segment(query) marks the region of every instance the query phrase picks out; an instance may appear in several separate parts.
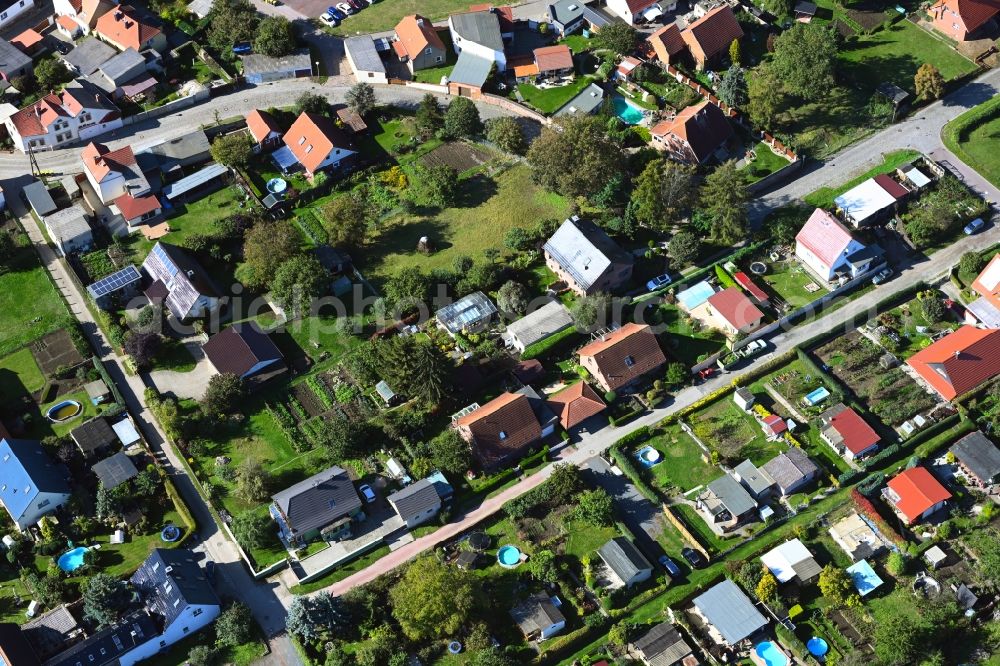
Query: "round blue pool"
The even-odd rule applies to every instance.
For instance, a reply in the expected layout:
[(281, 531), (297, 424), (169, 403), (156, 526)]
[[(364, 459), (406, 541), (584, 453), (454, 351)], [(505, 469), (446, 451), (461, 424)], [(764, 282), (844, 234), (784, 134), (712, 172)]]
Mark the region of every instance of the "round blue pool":
[(617, 96), (612, 99), (616, 116), (628, 125), (635, 125), (640, 123), (644, 117), (642, 111), (630, 103), (623, 97)]
[(754, 646), (755, 654), (762, 659), (767, 666), (786, 666), (789, 662), (788, 658), (785, 654), (774, 642), (768, 641), (764, 641)]
[(88, 549), (85, 547), (77, 547), (64, 553), (58, 558), (57, 563), (58, 567), (63, 571), (69, 573), (74, 571), (84, 565), (84, 556)]
[(176, 526), (172, 524), (169, 524), (161, 530), (161, 540), (168, 542), (175, 542), (181, 537), (181, 530)]
[(521, 553), (519, 549), (512, 545), (505, 545), (498, 550), (497, 557), (498, 563), (502, 566), (509, 568), (513, 568), (519, 564), (521, 559)]
[(829, 652), (829, 647), (826, 641), (819, 637), (814, 636), (805, 644), (808, 650), (813, 656), (820, 657), (824, 656)]
[(81, 413), (83, 409), (81, 404), (74, 400), (65, 400), (47, 409), (46, 417), (52, 422), (59, 423), (67, 421), (75, 417)]

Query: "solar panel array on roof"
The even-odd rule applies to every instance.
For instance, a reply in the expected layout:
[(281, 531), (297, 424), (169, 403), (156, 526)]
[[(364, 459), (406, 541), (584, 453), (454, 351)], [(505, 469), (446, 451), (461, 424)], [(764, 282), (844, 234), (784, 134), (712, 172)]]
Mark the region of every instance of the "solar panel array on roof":
[(117, 291), (140, 281), (142, 276), (134, 265), (129, 265), (122, 269), (91, 284), (86, 288), (93, 298), (98, 298)]

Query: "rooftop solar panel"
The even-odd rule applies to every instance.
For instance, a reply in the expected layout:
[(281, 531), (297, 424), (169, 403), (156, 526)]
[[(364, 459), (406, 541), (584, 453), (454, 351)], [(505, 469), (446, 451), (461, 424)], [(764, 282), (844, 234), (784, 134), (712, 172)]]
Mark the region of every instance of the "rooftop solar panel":
[(94, 298), (98, 298), (114, 292), (141, 280), (141, 275), (134, 265), (130, 265), (112, 274), (107, 276), (88, 286), (88, 291)]

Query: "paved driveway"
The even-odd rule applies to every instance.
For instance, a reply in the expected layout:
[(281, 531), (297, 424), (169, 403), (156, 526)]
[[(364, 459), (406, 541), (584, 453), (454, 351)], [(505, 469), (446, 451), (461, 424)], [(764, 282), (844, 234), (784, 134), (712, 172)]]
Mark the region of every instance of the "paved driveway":
[(656, 540), (663, 530), (663, 518), (661, 508), (640, 493), (637, 487), (629, 481), (628, 477), (615, 475), (602, 457), (593, 457), (583, 463), (584, 474), (593, 482), (608, 492), (614, 499), (619, 518), (628, 526), (635, 538), (637, 544), (652, 563), (664, 552)]
[(210, 380), (216, 373), (204, 353), (201, 339), (187, 339), (183, 344), (195, 359), (196, 363), (195, 368), (188, 372), (181, 372), (166, 370), (155, 370), (148, 373), (147, 384), (155, 387), (160, 394), (172, 395), (179, 399), (191, 399), (200, 400), (203, 396)]

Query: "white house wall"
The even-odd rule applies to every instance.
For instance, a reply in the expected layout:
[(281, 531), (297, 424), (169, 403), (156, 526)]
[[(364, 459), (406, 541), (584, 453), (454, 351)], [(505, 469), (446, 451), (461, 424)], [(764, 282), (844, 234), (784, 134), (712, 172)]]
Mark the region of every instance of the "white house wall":
[(175, 619), (164, 631), (161, 635), (137, 647), (118, 659), (121, 666), (131, 666), (164, 650), (195, 633), (214, 621), (220, 613), (220, 607), (216, 605), (189, 605), (182, 614)]

